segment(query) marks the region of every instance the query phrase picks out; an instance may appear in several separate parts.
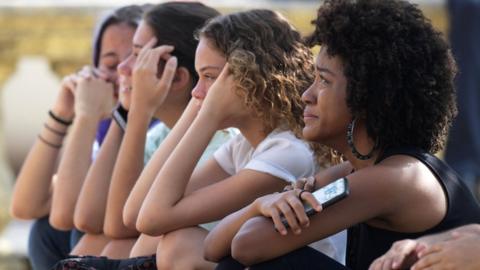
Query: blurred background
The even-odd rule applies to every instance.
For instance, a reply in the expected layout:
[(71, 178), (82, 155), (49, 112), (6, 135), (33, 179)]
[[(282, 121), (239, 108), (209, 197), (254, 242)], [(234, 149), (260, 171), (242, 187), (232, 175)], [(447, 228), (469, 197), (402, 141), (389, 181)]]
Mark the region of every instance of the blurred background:
[[(74, 0), (0, 0), (0, 269), (28, 269), (26, 258), (26, 244), (30, 222), (12, 221), (8, 214), (9, 199), (15, 177), (41, 126), (59, 88), (59, 82), (64, 75), (74, 72), (84, 65), (91, 63), (91, 39), (94, 25), (104, 11), (116, 7), (134, 3), (142, 5), (143, 1), (123, 0), (88, 1)], [(304, 35), (312, 30), (310, 22), (315, 16), (320, 1), (295, 1), (279, 0), (275, 1), (243, 0), (211, 0), (203, 2), (219, 9), (224, 13), (239, 10), (259, 7), (272, 9), (282, 12)], [(436, 28), (447, 34), (449, 23), (446, 2), (439, 0), (416, 1), (431, 20)], [(155, 4), (161, 1), (150, 1)]]

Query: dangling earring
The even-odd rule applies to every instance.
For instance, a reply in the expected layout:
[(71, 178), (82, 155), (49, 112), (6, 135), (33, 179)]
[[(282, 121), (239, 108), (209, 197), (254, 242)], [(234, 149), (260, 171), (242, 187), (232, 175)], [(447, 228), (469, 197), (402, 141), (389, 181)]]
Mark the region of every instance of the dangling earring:
[(354, 144), (353, 132), (354, 130), (356, 118), (354, 118), (347, 128), (347, 142), (353, 154), (357, 159), (364, 160), (370, 159), (372, 156), (377, 147), (377, 141), (371, 151), (368, 154), (364, 155), (360, 153), (359, 152), (356, 148)]

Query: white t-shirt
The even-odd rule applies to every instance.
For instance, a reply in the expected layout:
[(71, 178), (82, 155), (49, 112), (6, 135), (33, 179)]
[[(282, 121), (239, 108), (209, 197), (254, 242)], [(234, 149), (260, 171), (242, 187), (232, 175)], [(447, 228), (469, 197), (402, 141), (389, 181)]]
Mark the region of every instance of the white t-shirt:
[[(312, 176), (317, 173), (318, 167), (313, 152), (310, 148), (307, 143), (299, 139), (290, 131), (286, 131), (274, 130), (254, 149), (241, 133), (223, 145), (214, 153), (214, 158), (227, 174), (233, 175), (244, 169), (249, 169), (269, 174), (282, 179), (288, 182), (293, 182), (299, 178)], [(344, 264), (344, 257), (346, 241), (340, 232), (339, 234), (321, 240), (311, 244), (312, 247), (340, 262)], [(211, 227), (204, 227), (210, 230), (212, 225), (208, 224)]]
[(298, 138), (290, 131), (286, 131), (274, 130), (254, 149), (241, 133), (223, 145), (214, 153), (214, 158), (222, 168), (226, 172), (231, 175), (237, 174), (240, 170), (247, 169), (263, 172), (282, 179), (288, 182), (293, 182), (300, 178), (315, 175), (317, 166), (312, 151), (306, 143)]

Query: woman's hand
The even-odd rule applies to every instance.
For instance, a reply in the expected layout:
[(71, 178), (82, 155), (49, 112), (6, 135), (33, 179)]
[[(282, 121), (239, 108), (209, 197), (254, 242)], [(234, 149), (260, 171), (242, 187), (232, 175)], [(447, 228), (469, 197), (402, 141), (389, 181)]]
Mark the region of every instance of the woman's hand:
[(100, 77), (92, 69), (91, 72), (80, 73), (76, 81), (76, 87), (74, 91), (75, 100), (74, 111), (76, 116), (91, 116), (100, 119), (109, 117), (116, 101), (115, 102), (113, 84)]
[(414, 240), (408, 239), (406, 240), (398, 241), (394, 243), (390, 249), (382, 256), (378, 258), (370, 265), (369, 270), (379, 270), (402, 269), (407, 269), (415, 263), (418, 258), (416, 253), (425, 247), (419, 240)]
[[(130, 106), (131, 110), (141, 110), (152, 116), (162, 105), (170, 90), (175, 74), (177, 66), (177, 58), (170, 55), (174, 48), (173, 46), (161, 46), (153, 48), (156, 42), (156, 38), (152, 38), (140, 51), (134, 66), (132, 77), (132, 103)], [(161, 63), (166, 61), (165, 66)]]
[(236, 94), (235, 89), (236, 85), (229, 70), (229, 64), (227, 63), (218, 77), (211, 86), (201, 107), (200, 114), (206, 115), (211, 121), (215, 121), (221, 128), (229, 126), (230, 120), (234, 119), (243, 114), (248, 113), (244, 105), (244, 102), (240, 96)]
[(454, 233), (454, 238), (450, 240), (440, 242), (422, 250), (418, 253), (419, 259), (413, 266), (411, 270), (434, 269), (432, 270), (451, 269), (456, 269), (469, 270), (480, 269), (480, 260), (478, 260), (478, 254), (480, 254), (480, 237), (478, 234), (466, 233)]
[(297, 180), (293, 183), (289, 185), (285, 186), (284, 191), (287, 191), (295, 189), (299, 189), (307, 191), (311, 193), (311, 192), (315, 191), (315, 182), (316, 180), (314, 176), (309, 176), (311, 177), (301, 178)]
[(274, 223), (276, 230), (280, 232), (283, 236), (287, 234), (287, 230), (281, 220), (281, 216), (284, 216), (288, 223), (288, 224), (295, 234), (301, 234), (301, 227), (305, 228), (309, 226), (309, 219), (306, 215), (302, 200), (309, 204), (318, 212), (322, 210), (322, 207), (310, 192), (296, 188), (296, 189), (291, 190), (280, 193), (276, 193), (257, 198), (254, 203), (258, 212), (267, 217), (271, 217)]
[(74, 97), (73, 92), (76, 87), (78, 76), (77, 74), (72, 74), (63, 78), (61, 82), (60, 92), (59, 92), (56, 100), (54, 106), (53, 104), (52, 110), (54, 114), (65, 120), (69, 120), (73, 119), (74, 113)]
[[(428, 262), (430, 263), (430, 259), (428, 258), (423, 261), (416, 264), (417, 260), (425, 254), (435, 254), (432, 250), (436, 250), (435, 246), (444, 246), (444, 243), (453, 241), (464, 236), (471, 236), (469, 237), (480, 239), (480, 225), (472, 224), (456, 228), (452, 230), (437, 234), (427, 235), (414, 240), (409, 239), (395, 242), (389, 250), (385, 254), (374, 261), (369, 268), (370, 270), (391, 269), (404, 269), (409, 268), (414, 264), (420, 267)], [(437, 255), (433, 255), (429, 258), (435, 258)]]

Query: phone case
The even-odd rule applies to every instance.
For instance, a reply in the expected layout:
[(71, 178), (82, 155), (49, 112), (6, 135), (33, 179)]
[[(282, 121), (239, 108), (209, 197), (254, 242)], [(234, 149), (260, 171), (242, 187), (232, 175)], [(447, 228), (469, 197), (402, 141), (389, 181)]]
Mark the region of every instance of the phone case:
[(128, 115), (128, 111), (119, 103), (113, 111), (112, 113), (112, 117), (122, 129), (123, 130), (125, 131), (127, 123)]
[[(338, 181), (341, 181), (341, 184), (343, 184), (343, 190), (338, 191), (331, 197), (327, 200), (323, 202), (319, 201), (324, 209), (347, 197), (349, 194), (348, 178), (343, 177), (313, 192), (312, 194), (317, 198), (318, 193), (323, 192), (324, 194), (327, 192), (331, 192), (332, 186), (336, 187), (338, 185)], [(318, 212), (314, 209), (308, 204), (304, 202), (305, 213), (309, 216), (313, 215)], [(287, 221), (282, 215), (281, 219), (283, 224), (289, 229), (289, 226)]]

